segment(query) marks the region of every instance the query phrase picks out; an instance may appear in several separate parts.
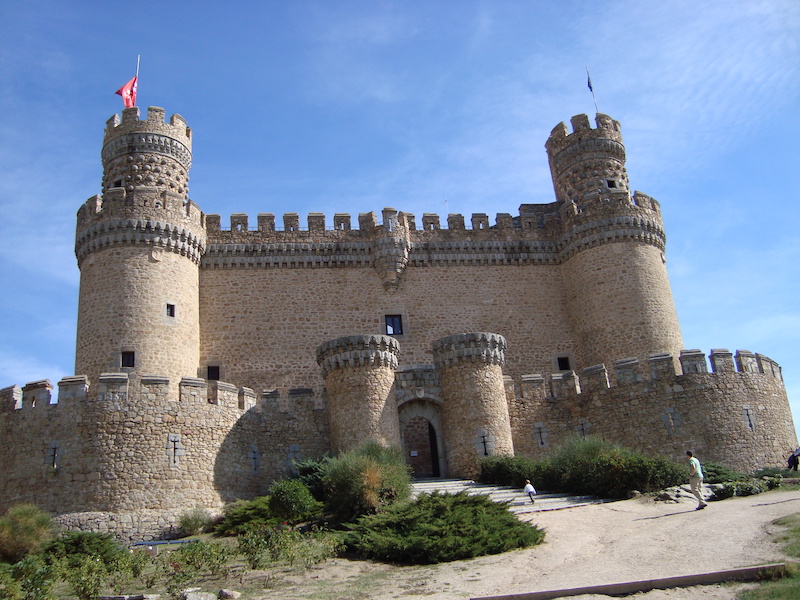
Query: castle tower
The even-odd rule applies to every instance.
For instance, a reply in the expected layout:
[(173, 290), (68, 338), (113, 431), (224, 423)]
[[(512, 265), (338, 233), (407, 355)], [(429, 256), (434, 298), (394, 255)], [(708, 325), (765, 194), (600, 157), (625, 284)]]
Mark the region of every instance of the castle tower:
[(398, 365), (399, 344), (393, 337), (384, 335), (354, 335), (329, 340), (318, 347), (316, 353), (317, 362), (321, 368), (328, 394), (332, 449), (336, 452), (352, 449), (367, 441), (374, 441), (386, 446), (400, 447), (400, 434), (395, 389), (395, 371)]
[(139, 108), (124, 109), (121, 120), (116, 114), (107, 122), (102, 150), (103, 174), (102, 195), (91, 198), (78, 211), (75, 249), (81, 274), (76, 355), (76, 373), (88, 375), (91, 383), (97, 383), (100, 374), (124, 372), (134, 378), (145, 374), (169, 377), (174, 395), (181, 377), (196, 377), (199, 360), (199, 308), (198, 295), (199, 261), (204, 251), (206, 238), (204, 216), (196, 205), (187, 199), (188, 174), (191, 164), (191, 131), (181, 116), (174, 114), (166, 124), (163, 109), (150, 106), (146, 120), (139, 120)]
[(509, 456), (514, 454), (502, 369), (505, 359), (506, 339), (501, 335), (490, 333), (464, 333), (441, 338), (433, 343), (433, 353), (434, 363), (440, 372), (443, 399), (443, 424), (449, 475), (464, 478), (475, 478), (479, 472), (479, 460), (484, 456), (499, 454)]
[(659, 206), (655, 200), (638, 192), (631, 195), (625, 165), (625, 152), (619, 123), (606, 115), (596, 114), (596, 128), (591, 128), (586, 114), (572, 117), (572, 134), (562, 122), (554, 128), (546, 144), (552, 177), (564, 231), (558, 242), (558, 250), (561, 257), (566, 305), (577, 343), (575, 369), (602, 363), (611, 364), (622, 357), (637, 357), (644, 361), (651, 354), (667, 353), (677, 356), (682, 346), (682, 338), (666, 269), (664, 253), (666, 239)]

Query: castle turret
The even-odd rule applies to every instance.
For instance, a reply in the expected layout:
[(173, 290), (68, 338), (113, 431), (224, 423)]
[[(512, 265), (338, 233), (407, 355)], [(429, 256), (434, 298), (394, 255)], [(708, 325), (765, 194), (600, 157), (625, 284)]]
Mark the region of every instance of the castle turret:
[(177, 384), (183, 376), (196, 377), (199, 360), (199, 338), (198, 265), (205, 248), (204, 214), (188, 198), (188, 174), (191, 164), (191, 131), (182, 117), (174, 114), (166, 124), (163, 109), (150, 106), (146, 120), (139, 120), (139, 108), (124, 109), (121, 120), (116, 114), (107, 122), (102, 153), (103, 169), (102, 195), (91, 198), (78, 211), (75, 251), (81, 272), (76, 357), (76, 373), (87, 375), (93, 384), (103, 372), (126, 372), (134, 377), (144, 374), (168, 376), (177, 395)]
[(352, 335), (327, 341), (317, 348), (316, 357), (323, 374), (328, 395), (331, 423), (331, 446), (337, 452), (352, 449), (367, 441), (374, 441), (386, 446), (400, 447), (400, 437), (395, 388), (395, 371), (398, 365), (399, 344), (393, 337), (385, 335)]
[(506, 339), (497, 333), (461, 333), (441, 338), (433, 343), (433, 360), (441, 375), (442, 394), (444, 398), (443, 413), (447, 457), (450, 475), (465, 478), (475, 478), (479, 473), (479, 462), (482, 457), (496, 454), (512, 456), (514, 452), (502, 367), (505, 361)]
[(631, 195), (625, 165), (625, 152), (619, 123), (606, 115), (597, 114), (595, 128), (591, 128), (587, 115), (579, 115), (572, 118), (573, 133), (569, 133), (563, 122), (554, 128), (546, 144), (563, 231), (557, 242), (562, 264), (566, 305), (576, 340), (576, 369), (602, 363), (611, 364), (620, 357), (637, 357), (644, 361), (649, 355), (665, 353), (677, 356), (682, 346), (681, 334), (666, 270), (664, 252), (666, 240), (659, 205), (655, 200), (638, 192)]

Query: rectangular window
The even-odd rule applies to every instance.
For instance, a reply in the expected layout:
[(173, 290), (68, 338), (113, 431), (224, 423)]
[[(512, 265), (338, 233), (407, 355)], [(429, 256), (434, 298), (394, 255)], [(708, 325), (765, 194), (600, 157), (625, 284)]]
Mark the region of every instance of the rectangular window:
[(558, 369), (561, 371), (566, 371), (571, 370), (570, 361), (569, 357), (562, 356), (557, 358)]
[(133, 368), (135, 365), (135, 352), (131, 351), (126, 351), (121, 353), (121, 368)]
[(176, 315), (176, 308), (174, 304), (169, 304), (169, 302), (166, 306), (166, 313), (168, 317), (175, 317)]
[(220, 378), (220, 366), (207, 366), (207, 380), (211, 380), (218, 381)]
[(386, 315), (385, 319), (386, 327), (386, 334), (395, 336), (404, 334), (403, 333), (402, 319), (401, 315)]

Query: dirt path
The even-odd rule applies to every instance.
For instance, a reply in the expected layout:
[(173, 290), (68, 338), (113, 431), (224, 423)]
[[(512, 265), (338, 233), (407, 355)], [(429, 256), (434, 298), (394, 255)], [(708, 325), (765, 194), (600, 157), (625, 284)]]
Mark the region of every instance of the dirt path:
[[(694, 499), (676, 503), (663, 503), (644, 498), (558, 511), (525, 514), (520, 517), (544, 528), (547, 534), (545, 543), (532, 549), (427, 567), (400, 568), (377, 564), (337, 560), (296, 579), (297, 584), (262, 597), (286, 600), (317, 598), (335, 599), (399, 598), (405, 600), (456, 600), (686, 575), (783, 561), (784, 557), (774, 539), (779, 529), (770, 524), (777, 518), (800, 512), (800, 491), (774, 491), (755, 496), (710, 503), (707, 509), (696, 512)], [(653, 591), (632, 596), (638, 600), (729, 600), (742, 584)], [(576, 597), (581, 600), (607, 599), (607, 596), (585, 595)]]

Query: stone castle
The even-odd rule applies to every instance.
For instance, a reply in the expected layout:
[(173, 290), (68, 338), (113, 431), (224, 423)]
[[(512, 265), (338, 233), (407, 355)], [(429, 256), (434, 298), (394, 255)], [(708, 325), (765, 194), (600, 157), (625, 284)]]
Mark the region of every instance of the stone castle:
[(75, 374), (53, 385), (46, 380), (0, 389), (0, 512), (17, 502), (31, 502), (58, 515), (63, 526), (113, 532), (127, 540), (162, 535), (185, 509), (200, 506), (217, 509), (226, 502), (267, 493), (272, 481), (292, 472), (295, 461), (347, 449), (370, 439), (402, 448), (416, 476), (474, 477), (481, 456), (514, 453), (537, 457), (569, 436), (595, 434), (649, 453), (680, 459), (689, 447), (701, 457), (744, 470), (780, 465), (797, 440), (779, 365), (766, 356), (745, 352), (684, 350), (664, 259), (665, 235), (658, 201), (629, 187), (620, 123), (599, 113), (594, 128), (584, 114), (554, 128), (546, 144), (555, 192), (554, 203), (521, 205), (517, 214), (447, 216), (445, 228), (436, 214), (417, 216), (392, 209), (358, 215), (357, 227), (348, 214), (309, 214), (303, 227), (297, 213), (284, 213), (282, 229), (271, 212), (259, 214), (254, 228), (245, 214), (233, 214), (225, 228), (219, 215), (206, 215), (187, 197), (193, 134), (183, 118), (150, 106), (145, 120), (134, 106), (107, 121), (102, 151), (102, 194), (89, 199), (78, 211), (75, 250), (81, 272)]

